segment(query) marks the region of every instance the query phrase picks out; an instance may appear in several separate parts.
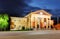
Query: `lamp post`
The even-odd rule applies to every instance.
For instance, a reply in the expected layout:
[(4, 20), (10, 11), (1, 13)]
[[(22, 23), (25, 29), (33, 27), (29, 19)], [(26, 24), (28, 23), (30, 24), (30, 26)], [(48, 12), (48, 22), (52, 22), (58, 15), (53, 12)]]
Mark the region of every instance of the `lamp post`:
[(59, 22), (59, 16), (57, 16), (57, 25)]

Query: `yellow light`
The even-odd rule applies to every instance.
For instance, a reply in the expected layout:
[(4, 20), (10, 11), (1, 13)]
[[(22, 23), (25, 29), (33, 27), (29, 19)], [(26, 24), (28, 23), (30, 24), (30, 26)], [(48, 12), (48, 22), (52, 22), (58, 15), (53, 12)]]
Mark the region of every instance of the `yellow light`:
[(40, 16), (41, 15), (44, 13), (40, 12)]

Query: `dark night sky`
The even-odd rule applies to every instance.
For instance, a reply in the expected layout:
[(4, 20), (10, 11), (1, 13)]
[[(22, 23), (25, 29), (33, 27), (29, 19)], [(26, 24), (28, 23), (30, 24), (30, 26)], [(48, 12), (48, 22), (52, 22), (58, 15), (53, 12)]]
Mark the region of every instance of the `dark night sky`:
[(28, 2), (27, 1), (28, 5), (35, 7), (45, 8), (46, 7), (48, 9), (57, 9), (55, 8), (60, 9), (60, 0), (32, 0), (30, 3)]
[(30, 12), (30, 11), (41, 10), (39, 9), (44, 9), (52, 14), (56, 16), (56, 15), (60, 15), (60, 0), (0, 0), (0, 13), (7, 13), (11, 16), (24, 16)]

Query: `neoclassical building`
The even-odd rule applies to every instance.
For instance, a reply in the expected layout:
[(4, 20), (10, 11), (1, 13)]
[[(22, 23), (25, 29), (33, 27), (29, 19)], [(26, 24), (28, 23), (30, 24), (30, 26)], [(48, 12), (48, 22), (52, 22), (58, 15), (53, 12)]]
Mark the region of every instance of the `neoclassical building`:
[[(53, 26), (53, 20), (51, 20), (51, 16), (53, 16), (47, 12), (43, 10), (38, 10), (34, 12), (31, 12), (27, 15), (24, 17), (11, 17), (11, 26), (10, 24), (11, 27), (14, 26), (16, 27), (10, 29), (16, 30), (21, 29), (23, 25), (24, 26), (26, 30), (26, 28), (39, 29), (51, 29), (51, 26)], [(14, 21), (15, 19), (16, 21)], [(17, 20), (18, 22), (16, 22)], [(20, 20), (21, 21), (19, 21), (19, 20)]]

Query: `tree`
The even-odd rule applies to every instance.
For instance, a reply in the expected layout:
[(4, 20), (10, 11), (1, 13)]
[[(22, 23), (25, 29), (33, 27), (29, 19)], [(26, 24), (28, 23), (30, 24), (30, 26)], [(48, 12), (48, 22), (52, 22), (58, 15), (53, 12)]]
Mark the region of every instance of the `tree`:
[(0, 29), (4, 29), (5, 30), (8, 26), (8, 22), (9, 18), (7, 14), (0, 14)]

